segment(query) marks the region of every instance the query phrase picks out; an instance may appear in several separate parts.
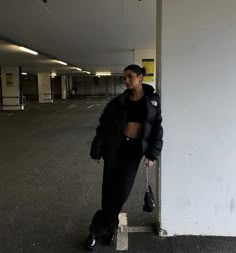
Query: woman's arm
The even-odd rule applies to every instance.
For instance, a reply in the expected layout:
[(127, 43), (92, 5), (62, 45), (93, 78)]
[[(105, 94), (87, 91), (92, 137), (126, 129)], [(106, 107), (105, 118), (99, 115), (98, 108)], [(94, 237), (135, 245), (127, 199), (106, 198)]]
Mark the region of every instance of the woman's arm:
[(161, 109), (160, 102), (159, 102), (156, 109), (156, 116), (152, 126), (149, 142), (148, 148), (145, 155), (146, 158), (152, 161), (157, 160), (161, 152), (163, 145), (163, 129), (161, 124), (162, 122)]
[(104, 110), (99, 119), (99, 124), (96, 129), (96, 134), (92, 141), (92, 143), (90, 149), (90, 155), (92, 159), (99, 160), (101, 159), (103, 143), (104, 143), (104, 139), (106, 131), (106, 127), (108, 126), (111, 116), (110, 112), (111, 110), (111, 101), (105, 106)]

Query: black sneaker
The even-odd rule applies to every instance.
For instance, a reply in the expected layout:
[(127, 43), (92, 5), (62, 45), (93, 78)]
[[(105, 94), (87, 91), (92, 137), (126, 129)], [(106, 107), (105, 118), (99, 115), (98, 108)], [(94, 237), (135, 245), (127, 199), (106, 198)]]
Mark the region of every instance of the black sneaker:
[(97, 240), (96, 236), (94, 234), (90, 233), (87, 238), (86, 241), (86, 249), (90, 250), (91, 251), (93, 250), (96, 244)]
[(115, 240), (117, 236), (117, 233), (115, 232), (110, 233), (112, 232), (108, 233), (105, 233), (102, 237), (103, 243), (106, 245), (113, 245)]

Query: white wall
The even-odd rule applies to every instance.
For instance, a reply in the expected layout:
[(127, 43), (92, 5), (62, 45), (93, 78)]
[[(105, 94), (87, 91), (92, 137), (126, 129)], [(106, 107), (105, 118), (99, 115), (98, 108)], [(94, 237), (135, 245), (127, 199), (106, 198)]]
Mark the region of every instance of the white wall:
[(235, 13), (236, 7), (236, 0), (163, 0), (162, 5), (162, 78), (161, 82), (164, 135), (164, 146), (162, 154), (162, 226), (170, 235), (179, 234), (236, 236), (236, 103), (236, 17)]
[[(156, 51), (155, 49), (135, 49), (134, 52), (134, 64), (136, 64), (142, 67), (142, 60), (145, 59), (154, 59), (154, 70), (156, 70)], [(155, 88), (156, 88), (156, 71), (154, 73), (154, 81), (152, 82), (145, 82), (145, 81), (143, 82), (151, 85)]]

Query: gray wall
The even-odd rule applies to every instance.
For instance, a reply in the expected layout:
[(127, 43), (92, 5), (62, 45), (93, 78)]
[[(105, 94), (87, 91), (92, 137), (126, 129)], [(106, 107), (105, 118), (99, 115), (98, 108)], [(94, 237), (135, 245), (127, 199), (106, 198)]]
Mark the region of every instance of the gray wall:
[(38, 99), (38, 85), (37, 76), (35, 75), (28, 75), (26, 76), (21, 76), (21, 87), (23, 95), (24, 96), (26, 96), (28, 98)]
[[(25, 76), (21, 76), (21, 85), (24, 97), (25, 95), (27, 99), (38, 99), (38, 80), (36, 75), (29, 75)], [(51, 80), (51, 85), (52, 91), (56, 99), (57, 98), (61, 98), (61, 77), (56, 77), (52, 79)]]
[(122, 93), (125, 88), (124, 83), (123, 85), (122, 77), (116, 77), (112, 76), (108, 77), (99, 77), (101, 78), (89, 76), (85, 76), (83, 77), (73, 77), (73, 88), (77, 88), (77, 95), (82, 96), (87, 95), (91, 96), (93, 95), (97, 96), (102, 95), (110, 95), (108, 96), (114, 95), (114, 96), (119, 94)]
[(52, 79), (51, 80), (52, 93), (54, 94), (54, 98), (58, 99), (62, 98), (61, 80), (61, 78), (62, 77), (58, 76)]
[[(76, 96), (106, 96), (106, 95), (110, 96), (114, 96), (122, 93), (126, 87), (123, 83), (123, 78), (118, 76), (102, 77), (98, 78), (93, 76), (72, 77), (72, 87), (77, 89)], [(38, 81), (36, 75), (21, 76), (21, 82), (23, 94), (25, 96), (29, 99), (31, 98), (36, 99), (38, 98)], [(58, 76), (51, 80), (51, 85), (53, 94), (55, 98), (60, 99), (62, 94), (61, 87), (61, 78), (62, 77)]]

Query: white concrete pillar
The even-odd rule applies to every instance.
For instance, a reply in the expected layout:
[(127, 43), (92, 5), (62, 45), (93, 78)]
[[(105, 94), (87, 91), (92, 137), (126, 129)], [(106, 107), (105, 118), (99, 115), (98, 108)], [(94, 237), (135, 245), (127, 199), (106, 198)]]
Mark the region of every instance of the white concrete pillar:
[(204, 0), (199, 1), (193, 0), (162, 0), (161, 80), (162, 109), (164, 133), (164, 143), (161, 160), (162, 171), (161, 176), (161, 207), (162, 227), (169, 236), (180, 235), (236, 236), (236, 186), (235, 182), (236, 174), (236, 87), (235, 83), (236, 35), (235, 29), (236, 25), (236, 1), (230, 0)]
[[(134, 52), (134, 64), (136, 64), (142, 67), (145, 60), (154, 60), (154, 64), (150, 61), (149, 67), (150, 66), (153, 64), (154, 73), (153, 77), (149, 76), (151, 77), (144, 78), (143, 82), (152, 85), (155, 89), (156, 87), (156, 50), (154, 49), (135, 49)], [(146, 81), (145, 79), (147, 79)]]
[(53, 103), (53, 96), (51, 86), (51, 82), (50, 73), (38, 73), (38, 83), (39, 103)]
[(62, 98), (63, 100), (67, 99), (67, 76), (61, 76), (61, 88)]
[(2, 109), (5, 110), (24, 110), (24, 100), (21, 93), (20, 88), (20, 75), (21, 75), (19, 67), (3, 67), (1, 68), (2, 88), (3, 104)]
[[(155, 80), (156, 81), (154, 86), (155, 90), (159, 92), (161, 96), (161, 29), (162, 9), (162, 0), (157, 0), (156, 7), (157, 8), (156, 15), (156, 55), (154, 64), (155, 68), (155, 74), (154, 72)], [(160, 234), (164, 234), (161, 230), (161, 225), (162, 221), (161, 218), (162, 218), (161, 214), (162, 210), (161, 187), (161, 157), (160, 157), (157, 162), (155, 166), (156, 178), (156, 207), (155, 211), (156, 217), (156, 231)]]

